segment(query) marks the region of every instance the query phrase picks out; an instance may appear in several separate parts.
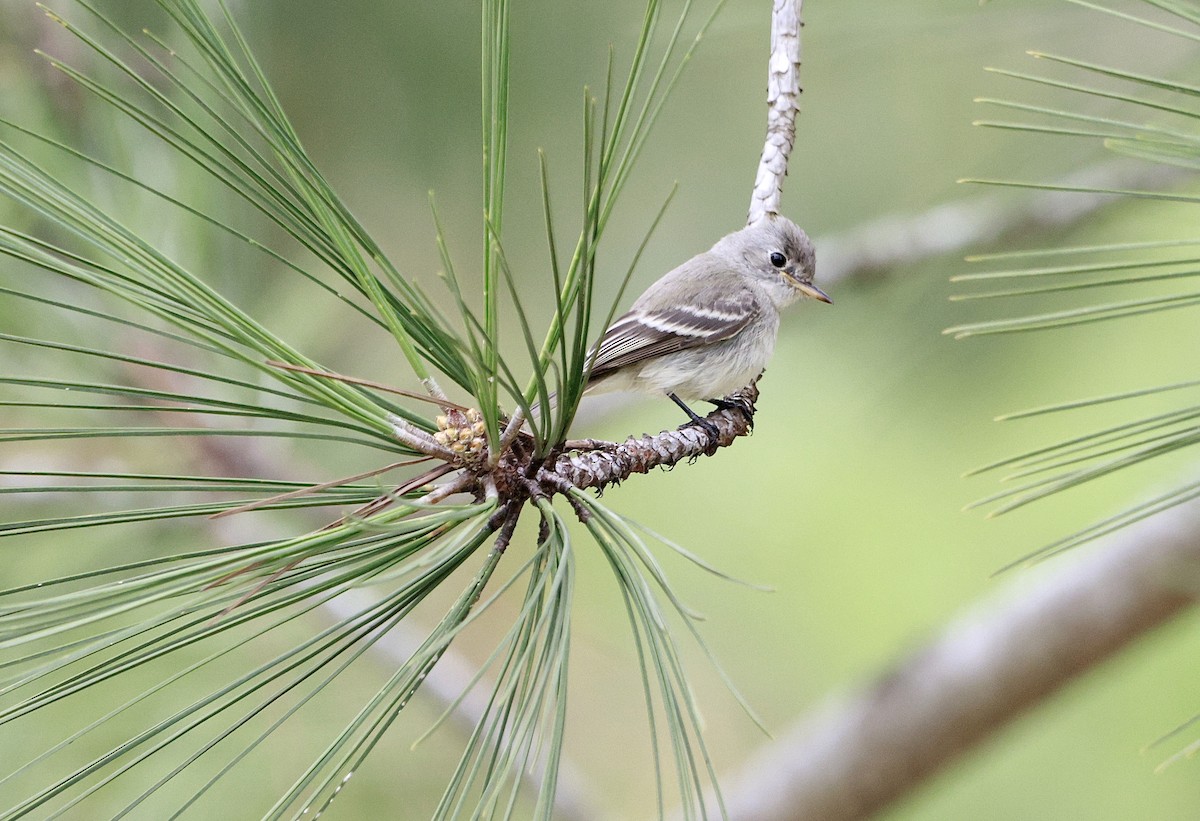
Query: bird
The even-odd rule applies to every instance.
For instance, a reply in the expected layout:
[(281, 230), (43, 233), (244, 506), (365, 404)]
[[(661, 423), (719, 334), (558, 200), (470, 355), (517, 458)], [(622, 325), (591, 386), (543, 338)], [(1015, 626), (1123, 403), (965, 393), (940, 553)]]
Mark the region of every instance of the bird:
[(627, 313), (615, 319), (589, 353), (590, 369), (585, 394), (630, 391), (667, 396), (716, 440), (717, 427), (697, 414), (686, 402), (700, 400), (724, 408), (738, 405), (722, 398), (749, 384), (765, 368), (773, 353), (782, 309), (803, 298), (832, 304), (832, 299), (813, 283), (815, 272), (815, 248), (806, 233), (786, 217), (771, 214), (718, 240), (711, 248), (671, 270), (646, 289)]

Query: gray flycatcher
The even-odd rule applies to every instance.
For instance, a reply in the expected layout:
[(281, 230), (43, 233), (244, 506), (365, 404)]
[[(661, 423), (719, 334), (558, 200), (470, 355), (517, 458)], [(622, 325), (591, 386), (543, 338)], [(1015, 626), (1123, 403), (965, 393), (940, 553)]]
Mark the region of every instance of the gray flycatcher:
[(720, 399), (750, 383), (764, 368), (773, 354), (781, 309), (804, 297), (831, 304), (831, 298), (813, 284), (816, 253), (806, 233), (786, 218), (770, 215), (721, 239), (711, 249), (688, 260), (656, 281), (637, 299), (628, 313), (613, 321), (595, 350), (587, 392), (638, 391), (667, 396), (715, 436), (715, 426), (699, 417), (683, 400), (703, 400), (724, 408), (730, 405)]

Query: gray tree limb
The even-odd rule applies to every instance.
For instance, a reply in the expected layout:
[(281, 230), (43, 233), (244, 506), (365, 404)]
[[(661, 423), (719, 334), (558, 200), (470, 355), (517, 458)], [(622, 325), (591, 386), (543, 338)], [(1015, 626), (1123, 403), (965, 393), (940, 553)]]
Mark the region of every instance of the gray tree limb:
[(1017, 577), (995, 599), (972, 609), (881, 677), (852, 695), (834, 700), (757, 753), (737, 777), (729, 780), (725, 798), (731, 817), (741, 821), (795, 819), (842, 821), (866, 818), (908, 794), (1005, 725), (1142, 636), (1196, 603), (1200, 589), (1200, 516), (1194, 505), (1161, 513), (1087, 550), (1087, 554), (1043, 566), (1037, 575)]

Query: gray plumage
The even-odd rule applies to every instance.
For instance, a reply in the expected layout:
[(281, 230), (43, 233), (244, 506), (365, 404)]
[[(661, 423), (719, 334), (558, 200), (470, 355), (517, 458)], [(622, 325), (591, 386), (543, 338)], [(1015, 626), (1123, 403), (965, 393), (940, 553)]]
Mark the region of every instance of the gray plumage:
[(759, 222), (724, 237), (709, 250), (692, 258), (653, 283), (635, 302), (630, 311), (613, 322), (597, 347), (588, 392), (634, 390), (669, 395), (684, 399), (717, 399), (744, 387), (766, 366), (773, 352), (781, 309), (803, 297), (832, 301), (814, 285), (815, 255), (811, 241), (799, 227), (783, 217), (769, 216)]

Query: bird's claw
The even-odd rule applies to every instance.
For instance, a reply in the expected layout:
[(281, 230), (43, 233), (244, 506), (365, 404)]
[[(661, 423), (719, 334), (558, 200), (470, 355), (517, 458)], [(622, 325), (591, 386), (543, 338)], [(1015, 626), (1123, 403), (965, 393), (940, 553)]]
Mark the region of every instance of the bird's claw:
[(698, 418), (694, 420), (679, 426), (678, 430), (685, 430), (694, 427), (699, 427), (707, 433), (710, 441), (708, 446), (705, 450), (705, 455), (712, 456), (719, 448), (720, 430), (716, 424), (707, 419), (702, 418)]
[(721, 410), (736, 410), (740, 412), (746, 420), (748, 428), (752, 431), (754, 426), (754, 413), (753, 408), (749, 400), (746, 397), (736, 394), (730, 397), (706, 400)]

